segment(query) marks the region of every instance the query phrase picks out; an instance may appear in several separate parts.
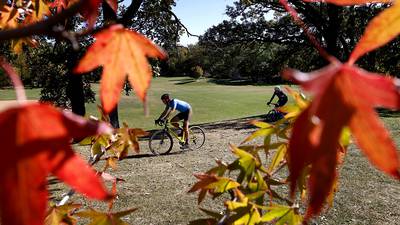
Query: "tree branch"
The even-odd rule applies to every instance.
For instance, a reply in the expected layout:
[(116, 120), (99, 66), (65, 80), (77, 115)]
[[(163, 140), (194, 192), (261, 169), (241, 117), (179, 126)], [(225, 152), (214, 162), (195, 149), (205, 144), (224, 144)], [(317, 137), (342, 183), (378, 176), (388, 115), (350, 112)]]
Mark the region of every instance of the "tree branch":
[(175, 13), (168, 9), (167, 12), (169, 12), (175, 19), (180, 26), (182, 26), (188, 35), (189, 36), (200, 37), (200, 35), (196, 35), (191, 33), (192, 32), (189, 32), (188, 28), (184, 25), (176, 15)]
[(140, 7), (143, 2), (143, 0), (132, 0), (131, 4), (127, 9), (126, 11), (123, 15), (118, 21), (117, 19), (117, 23), (120, 23), (124, 25), (125, 26), (129, 23), (131, 19), (135, 16), (138, 11)]
[(56, 29), (56, 25), (60, 24), (62, 22), (66, 19), (74, 15), (79, 11), (85, 0), (82, 0), (77, 3), (66, 9), (62, 12), (48, 18), (48, 19), (29, 25), (20, 28), (4, 30), (0, 31), (0, 41), (13, 39), (17, 39), (34, 35), (41, 35), (45, 34), (55, 36), (55, 37), (60, 36), (64, 38), (68, 38), (63, 36), (62, 32)]

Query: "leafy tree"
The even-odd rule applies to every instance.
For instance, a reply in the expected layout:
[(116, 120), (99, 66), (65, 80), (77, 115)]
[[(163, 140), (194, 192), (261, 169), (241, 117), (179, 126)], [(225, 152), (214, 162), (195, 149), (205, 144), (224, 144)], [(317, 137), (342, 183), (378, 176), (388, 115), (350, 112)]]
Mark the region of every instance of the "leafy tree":
[[(308, 71), (323, 66), (326, 62), (322, 61), (312, 47), (301, 29), (293, 23), (282, 5), (277, 0), (259, 1), (236, 1), (233, 6), (227, 8), (227, 13), (230, 17), (230, 21), (224, 21), (220, 24), (209, 29), (205, 34), (201, 36), (199, 44), (208, 49), (206, 56), (217, 60), (222, 57), (226, 60), (225, 51), (232, 51), (231, 55), (238, 60), (232, 63), (230, 59), (216, 63), (220, 69), (209, 72), (216, 74), (224, 71), (224, 77), (233, 77), (234, 72), (230, 72), (229, 68), (234, 71), (240, 70), (245, 76), (252, 77), (254, 81), (259, 80), (260, 74), (269, 74), (273, 77), (279, 77), (278, 71), (288, 65)], [(388, 6), (383, 4), (372, 4), (342, 7), (319, 2), (310, 4), (303, 1), (289, 1), (299, 15), (314, 34), (316, 39), (330, 53), (341, 59), (347, 58), (361, 35), (366, 25), (368, 20)], [(362, 58), (359, 63), (363, 68), (386, 73), (399, 74), (399, 70), (394, 68), (399, 61), (390, 56), (398, 52), (399, 38), (388, 45)], [(246, 62), (249, 52), (254, 52), (260, 56), (259, 60), (250, 60)], [(244, 64), (248, 68), (263, 68), (258, 71), (252, 71), (239, 67)], [(388, 53), (390, 46), (394, 49), (392, 53)], [(270, 52), (263, 55), (260, 50)], [(263, 77), (263, 79), (269, 80), (271, 79)], [(263, 59), (264, 63), (260, 64)]]

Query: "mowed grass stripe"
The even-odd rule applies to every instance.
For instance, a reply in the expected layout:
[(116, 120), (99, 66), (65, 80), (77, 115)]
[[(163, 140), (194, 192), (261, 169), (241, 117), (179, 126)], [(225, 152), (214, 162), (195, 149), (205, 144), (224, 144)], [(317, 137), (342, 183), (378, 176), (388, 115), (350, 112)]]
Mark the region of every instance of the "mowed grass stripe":
[[(154, 121), (164, 109), (164, 106), (160, 100), (160, 96), (164, 93), (170, 93), (172, 97), (180, 99), (189, 102), (194, 109), (193, 124), (210, 122), (254, 116), (265, 114), (270, 109), (266, 104), (273, 92), (273, 86), (239, 85), (220, 85), (210, 82), (206, 79), (194, 80), (187, 77), (173, 77), (167, 78), (163, 77), (153, 78), (148, 94), (148, 103), (150, 114), (147, 118), (144, 114), (142, 104), (133, 92), (127, 97), (122, 90), (118, 109), (120, 122), (126, 122), (131, 127), (138, 127), (146, 129), (155, 129)], [(100, 104), (99, 93), (99, 84), (92, 84), (92, 88), (96, 94), (96, 102), (92, 103), (86, 104), (86, 110), (88, 115), (99, 116), (96, 105)], [(13, 89), (0, 89), (0, 100), (10, 100), (15, 99), (15, 93)], [(26, 89), (28, 99), (39, 99), (40, 89)]]

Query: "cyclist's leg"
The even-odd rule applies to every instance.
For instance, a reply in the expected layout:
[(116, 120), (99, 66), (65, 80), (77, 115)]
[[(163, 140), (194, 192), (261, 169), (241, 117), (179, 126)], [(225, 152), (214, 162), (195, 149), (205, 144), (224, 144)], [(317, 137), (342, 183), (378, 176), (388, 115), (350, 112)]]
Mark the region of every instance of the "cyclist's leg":
[(188, 110), (190, 111), (183, 113), (183, 128), (185, 136), (185, 143), (188, 143), (189, 141), (189, 127), (190, 121), (192, 114), (192, 110)]
[(180, 128), (179, 125), (179, 121), (181, 120), (180, 118), (180, 114), (182, 113), (180, 113), (176, 115), (170, 120), (170, 122), (174, 127), (179, 128)]

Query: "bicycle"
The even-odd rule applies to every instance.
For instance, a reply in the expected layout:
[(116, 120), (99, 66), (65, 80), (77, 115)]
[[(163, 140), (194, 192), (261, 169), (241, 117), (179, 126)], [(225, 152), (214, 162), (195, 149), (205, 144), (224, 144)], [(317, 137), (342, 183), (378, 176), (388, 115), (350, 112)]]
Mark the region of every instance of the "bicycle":
[(274, 103), (270, 103), (267, 105), (273, 104), (274, 106), (274, 108), (268, 111), (265, 117), (266, 122), (275, 122), (283, 118), (284, 118), (284, 113), (282, 112), (277, 108), (278, 104)]
[[(181, 136), (175, 131), (175, 127), (171, 126), (170, 121), (166, 121), (162, 121), (156, 125), (163, 126), (163, 129), (157, 131), (152, 134), (149, 139), (149, 147), (151, 151), (154, 155), (161, 155), (168, 154), (172, 150), (173, 144), (173, 136), (177, 139), (179, 143), (182, 147), (185, 142), (184, 132), (181, 128), (182, 134)], [(198, 149), (204, 145), (205, 141), (205, 132), (201, 127), (197, 126), (190, 126), (189, 129), (189, 140), (188, 147), (190, 150), (194, 150)]]

